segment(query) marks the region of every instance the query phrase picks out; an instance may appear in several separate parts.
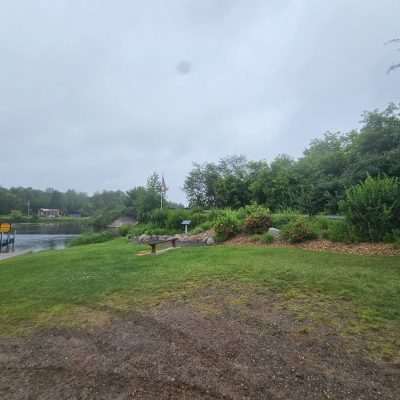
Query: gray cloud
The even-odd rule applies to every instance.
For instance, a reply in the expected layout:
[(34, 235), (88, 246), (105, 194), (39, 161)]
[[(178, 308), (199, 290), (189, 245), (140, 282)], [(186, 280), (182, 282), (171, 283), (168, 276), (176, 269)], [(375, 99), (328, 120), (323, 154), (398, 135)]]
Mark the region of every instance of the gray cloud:
[(184, 196), (180, 188), (193, 161), (214, 161), (227, 154), (239, 153), (253, 159), (271, 159), (280, 152), (298, 156), (311, 139), (328, 130), (347, 130), (357, 126), (362, 111), (385, 106), (389, 101), (399, 101), (400, 72), (387, 75), (386, 71), (398, 55), (385, 41), (399, 36), (400, 3), (395, 0), (338, 0), (334, 2), (311, 0), (273, 1), (215, 0), (125, 1), (104, 1), (4, 0), (1, 6), (0, 29), (0, 170), (13, 170), (1, 176), (0, 185), (70, 188), (91, 192), (102, 189), (127, 189), (142, 183), (153, 170), (165, 173), (171, 199), (182, 201)]

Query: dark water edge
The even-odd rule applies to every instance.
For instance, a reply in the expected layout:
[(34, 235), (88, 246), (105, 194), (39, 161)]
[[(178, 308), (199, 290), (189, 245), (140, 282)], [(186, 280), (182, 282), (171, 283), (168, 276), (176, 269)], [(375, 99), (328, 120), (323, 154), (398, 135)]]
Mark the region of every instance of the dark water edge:
[(32, 251), (34, 252), (53, 249), (58, 250), (65, 248), (70, 241), (78, 235), (72, 234), (17, 234), (15, 242), (15, 252), (21, 252)]
[(48, 223), (14, 223), (13, 226), (17, 233), (17, 235), (24, 234), (56, 235), (75, 235), (92, 230), (88, 224), (72, 221), (70, 222), (66, 222), (58, 223), (60, 222)]

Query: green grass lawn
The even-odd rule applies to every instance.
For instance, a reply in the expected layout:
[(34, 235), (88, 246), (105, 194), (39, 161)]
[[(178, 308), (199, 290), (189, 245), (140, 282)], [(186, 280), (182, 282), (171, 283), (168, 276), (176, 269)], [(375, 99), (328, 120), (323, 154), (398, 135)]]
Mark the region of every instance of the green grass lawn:
[(76, 307), (87, 307), (94, 310), (106, 305), (118, 308), (139, 306), (170, 297), (186, 295), (193, 289), (208, 285), (228, 285), (273, 290), (292, 301), (301, 298), (304, 305), (304, 297), (317, 298), (321, 314), (326, 304), (337, 304), (340, 311), (341, 304), (350, 305), (353, 313), (368, 327), (376, 329), (386, 326), (400, 326), (400, 257), (362, 256), (305, 251), (300, 249), (241, 247), (220, 246), (183, 248), (156, 256), (136, 256), (141, 247), (127, 243), (125, 239), (117, 239), (110, 242), (22, 256), (0, 262), (0, 334), (22, 333), (30, 328), (51, 322), (52, 318), (66, 315)]

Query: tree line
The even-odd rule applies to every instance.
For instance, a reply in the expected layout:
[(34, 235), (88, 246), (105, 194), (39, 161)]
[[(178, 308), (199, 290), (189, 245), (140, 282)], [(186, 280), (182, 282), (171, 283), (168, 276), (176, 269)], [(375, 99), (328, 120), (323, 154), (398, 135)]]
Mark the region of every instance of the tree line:
[[(155, 171), (147, 180), (146, 186), (138, 186), (128, 191), (106, 191), (98, 192), (92, 195), (72, 190), (68, 190), (63, 192), (50, 188), (45, 190), (40, 190), (31, 188), (15, 187), (8, 189), (0, 187), (0, 215), (6, 215), (13, 214), (18, 220), (18, 216), (28, 216), (28, 208), (31, 216), (36, 216), (40, 208), (60, 209), (63, 214), (67, 216), (71, 214), (79, 213), (84, 217), (94, 217), (99, 220), (99, 225), (109, 223), (112, 219), (121, 215), (126, 215), (131, 216), (137, 219), (145, 219), (151, 211), (160, 207), (161, 178)], [(184, 207), (181, 205), (165, 200), (165, 206), (175, 208)]]
[(28, 208), (31, 215), (35, 215), (40, 208), (60, 209), (66, 215), (77, 212), (81, 213), (84, 216), (91, 216), (98, 210), (116, 208), (123, 208), (125, 203), (126, 193), (122, 191), (104, 191), (90, 195), (73, 190), (69, 190), (62, 192), (51, 188), (44, 190), (40, 190), (31, 188), (15, 187), (8, 189), (0, 187), (0, 215), (5, 215), (9, 214), (13, 211), (19, 211), (24, 215), (28, 215)]
[(363, 113), (360, 129), (345, 133), (337, 132), (327, 132), (322, 138), (313, 140), (300, 158), (296, 160), (288, 155), (280, 155), (269, 163), (265, 160), (257, 161), (248, 161), (244, 156), (232, 156), (221, 160), (217, 163), (194, 164), (184, 183), (184, 189), (191, 207), (210, 208), (228, 208), (237, 209), (252, 203), (264, 205), (275, 212), (291, 208), (310, 215), (321, 213), (336, 214), (347, 189), (363, 181), (369, 176), (400, 176), (400, 109), (398, 105), (391, 104), (384, 110)]
[[(195, 164), (184, 181), (184, 188), (190, 208), (227, 208), (238, 209), (252, 203), (260, 204), (275, 212), (291, 209), (312, 215), (319, 213), (336, 214), (347, 189), (363, 181), (369, 176), (400, 176), (400, 109), (398, 105), (391, 104), (383, 111), (376, 110), (364, 113), (360, 129), (345, 133), (337, 132), (328, 132), (322, 138), (313, 140), (300, 158), (296, 160), (288, 155), (280, 155), (271, 162), (265, 160), (249, 161), (243, 156), (230, 156), (215, 163)], [(62, 192), (54, 189), (40, 190), (29, 188), (16, 187), (7, 189), (0, 187), (0, 215), (10, 214), (14, 209), (25, 215), (28, 211), (28, 204), (32, 215), (37, 213), (39, 208), (55, 208), (63, 210), (65, 215), (79, 211), (82, 216), (100, 216), (106, 213), (110, 216), (125, 214), (144, 220), (151, 211), (160, 207), (160, 177), (155, 173), (147, 179), (146, 185), (136, 187), (128, 191), (104, 191), (90, 195), (72, 190)], [(170, 202), (166, 202), (166, 207), (176, 208), (183, 206)]]

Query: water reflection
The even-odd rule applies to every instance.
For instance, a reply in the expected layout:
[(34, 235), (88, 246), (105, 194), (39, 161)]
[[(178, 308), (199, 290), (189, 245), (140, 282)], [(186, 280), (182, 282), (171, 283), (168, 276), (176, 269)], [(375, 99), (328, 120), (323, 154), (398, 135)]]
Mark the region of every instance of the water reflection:
[(13, 226), (18, 234), (29, 234), (52, 235), (64, 235), (79, 234), (85, 231), (90, 230), (90, 226), (87, 223), (71, 221), (72, 222), (67, 222), (59, 223), (61, 222), (47, 223), (14, 223)]
[(70, 240), (71, 240), (78, 235), (62, 234), (16, 234), (15, 249), (16, 252), (33, 251), (35, 252), (44, 250), (57, 249), (63, 249)]

